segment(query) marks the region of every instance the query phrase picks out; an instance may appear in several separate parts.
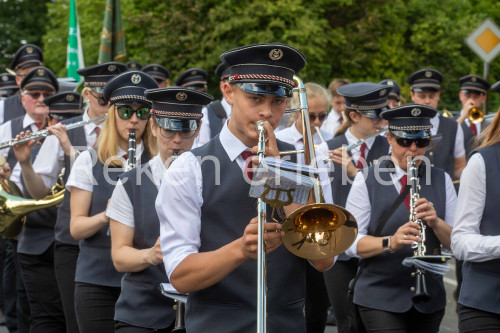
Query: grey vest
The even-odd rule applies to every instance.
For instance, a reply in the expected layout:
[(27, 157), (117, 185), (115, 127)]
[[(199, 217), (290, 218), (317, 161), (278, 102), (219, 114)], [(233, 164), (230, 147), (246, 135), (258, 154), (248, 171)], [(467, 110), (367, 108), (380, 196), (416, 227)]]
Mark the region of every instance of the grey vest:
[[(349, 178), (345, 170), (338, 164), (332, 162), (333, 167), (333, 171), (329, 173), (330, 178), (333, 178), (331, 182), (333, 203), (342, 207), (345, 207), (348, 195), (352, 185), (350, 181), (354, 179)], [(389, 145), (387, 139), (381, 136), (377, 136), (366, 158), (367, 165), (371, 165), (382, 156), (387, 155), (389, 151)], [(327, 140), (328, 149), (333, 150), (348, 144), (345, 134), (342, 134), (328, 141)], [(352, 259), (344, 253), (343, 253), (338, 256), (337, 260), (344, 261)], [(352, 160), (351, 154), (349, 151), (348, 153)], [(353, 161), (355, 164), (357, 161)], [(344, 178), (346, 182), (343, 182)]]
[(453, 177), (454, 173), (454, 152), (457, 129), (457, 122), (453, 119), (442, 117), (440, 114), (439, 118), (440, 120), (437, 135), (441, 135), (440, 139), (433, 148), (428, 150), (425, 155), (429, 158), (433, 167), (441, 168)]
[(207, 112), (209, 121), (210, 133), (210, 137), (212, 138), (219, 134), (227, 117), (224, 107), (222, 105), (220, 100), (216, 100), (207, 105)]
[[(207, 144), (193, 150), (193, 154), (202, 158), (206, 156), (215, 156), (220, 162), (221, 185), (215, 185), (215, 171), (214, 162), (204, 161), (201, 165), (203, 181), (203, 204), (201, 208), (201, 245), (198, 252), (205, 252), (215, 250), (241, 237), (250, 219), (256, 216), (256, 199), (248, 197), (250, 186), (244, 181), (241, 168), (236, 163), (230, 161), (217, 135)], [(188, 332), (215, 332), (219, 333), (230, 332), (251, 332), (256, 331), (257, 260), (248, 260), (215, 285), (189, 294), (186, 313), (186, 326)], [(303, 313), (305, 290), (305, 272), (307, 261), (293, 255), (282, 246), (267, 255), (267, 331), (271, 333), (280, 332), (292, 333), (305, 331), (305, 322)], [(278, 142), (278, 149), (283, 150), (294, 150), (292, 145)]]
[[(77, 246), (79, 241), (74, 240), (70, 233), (70, 221), (71, 217), (70, 212), (70, 202), (71, 192), (66, 191), (62, 202), (59, 208), (55, 228), (55, 239), (60, 242)], [(67, 132), (67, 134), (72, 146), (87, 146), (85, 132), (82, 126)], [(65, 185), (71, 170), (71, 161), (68, 156), (64, 155), (64, 161), (65, 173), (63, 178)], [(61, 122), (64, 124), (73, 123), (83, 120), (83, 116), (78, 116)]]
[[(163, 263), (156, 266), (151, 266), (139, 272), (125, 273), (121, 282), (121, 293), (115, 307), (115, 320), (127, 323), (136, 326), (157, 329), (166, 328), (173, 323), (175, 316), (173, 300), (162, 295), (158, 288), (160, 284), (168, 281)], [(158, 192), (157, 188), (145, 172), (141, 172), (141, 182), (138, 186), (135, 181), (137, 168), (123, 174), (120, 178), (126, 177), (130, 179), (123, 184), (134, 209), (134, 234), (133, 247), (137, 249), (144, 249), (153, 247), (160, 234), (160, 226), (155, 207), (155, 202)], [(147, 169), (151, 174), (151, 169), (148, 165)]]
[(21, 95), (22, 94), (18, 93), (14, 95), (9, 97), (4, 100), (4, 123), (15, 118), (19, 117), (24, 116), (26, 112), (22, 104), (21, 99)]
[(469, 156), (472, 151), (474, 147), (474, 138), (475, 138), (474, 134), (467, 124), (464, 121), (461, 125), (462, 128), (464, 133), (464, 143), (466, 152), (466, 156), (467, 160), (468, 160), (470, 156)]
[[(75, 278), (75, 282), (80, 282), (104, 286), (115, 287), (120, 287), (123, 274), (116, 271), (111, 258), (111, 242), (109, 234), (109, 226), (107, 225), (90, 237), (79, 241), (80, 251), (77, 262)], [(109, 184), (104, 175), (104, 165), (98, 161), (92, 169), (92, 173), (97, 183), (93, 188), (92, 198), (88, 216), (93, 216), (104, 211), (106, 208), (108, 200), (111, 196), (115, 185)], [(119, 175), (124, 172), (122, 168), (108, 168), (108, 178), (116, 182)], [(141, 159), (145, 156), (149, 161), (149, 153), (145, 151), (142, 155)], [(143, 160), (140, 162), (147, 162)]]
[[(18, 117), (11, 120), (11, 132), (12, 138), (13, 138), (22, 131), (31, 130), (31, 126), (29, 126), (25, 128), (23, 128), (23, 124), (24, 116), (25, 115)], [(17, 158), (16, 158), (12, 147), (11, 147), (8, 152), (7, 161), (11, 167), (13, 169), (17, 163)]]
[[(427, 272), (425, 276), (427, 289), (431, 297), (429, 302), (422, 304), (415, 304), (411, 301), (414, 294), (410, 289), (415, 283), (415, 279), (411, 277), (412, 269), (402, 265), (403, 258), (414, 255), (410, 246), (405, 246), (394, 253), (385, 253), (363, 260), (365, 264), (355, 287), (354, 300), (356, 304), (385, 311), (400, 313), (408, 311), (413, 305), (419, 312), (431, 313), (444, 308), (446, 304), (445, 290), (441, 276)], [(378, 183), (375, 178), (374, 167), (369, 167), (366, 182), (372, 211), (367, 235), (374, 235), (378, 222), (388, 208), (392, 206), (399, 194), (393, 184), (384, 186)], [(444, 172), (436, 168), (431, 168), (431, 186), (427, 185), (422, 181), (421, 185), (420, 196), (426, 198), (433, 203), (438, 217), (445, 219), (446, 197)], [(409, 220), (409, 211), (403, 202), (390, 217), (381, 231), (380, 236), (386, 236), (393, 235), (399, 227)], [(391, 179), (389, 172), (380, 172), (381, 179), (390, 183)], [(381, 168), (386, 168), (389, 161), (385, 160), (381, 162)], [(428, 237), (434, 234), (430, 228), (426, 228)]]
[[(26, 217), (26, 222), (21, 232), (18, 237), (18, 245), (17, 252), (20, 253), (30, 255), (39, 255), (44, 253), (54, 241), (54, 228), (57, 212), (57, 206), (42, 209), (29, 213)], [(24, 197), (27, 198), (32, 198), (31, 197), (24, 183), (24, 180), (21, 173), (21, 180), (24, 190)], [(34, 161), (40, 149), (40, 145), (32, 150), (31, 160)]]
[[(462, 268), (463, 280), (459, 300), (460, 304), (485, 311), (500, 314), (500, 259), (494, 259), (482, 262), (473, 262), (465, 261)], [(485, 205), (480, 225), (480, 234), (487, 236), (496, 236), (500, 235), (500, 225), (498, 222), (498, 198), (500, 198), (500, 176), (498, 172), (500, 169), (500, 143), (489, 147), (483, 148), (478, 151), (482, 156), (484, 160), (486, 168), (486, 198)]]

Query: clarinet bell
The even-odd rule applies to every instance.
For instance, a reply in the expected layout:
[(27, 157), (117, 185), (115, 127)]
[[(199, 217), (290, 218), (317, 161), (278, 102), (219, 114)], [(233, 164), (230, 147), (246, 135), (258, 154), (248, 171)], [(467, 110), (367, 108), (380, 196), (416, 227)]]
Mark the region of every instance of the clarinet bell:
[(414, 303), (420, 304), (428, 302), (431, 298), (427, 291), (426, 285), (425, 278), (424, 274), (422, 272), (418, 271), (416, 274), (416, 280), (415, 295), (411, 298)]

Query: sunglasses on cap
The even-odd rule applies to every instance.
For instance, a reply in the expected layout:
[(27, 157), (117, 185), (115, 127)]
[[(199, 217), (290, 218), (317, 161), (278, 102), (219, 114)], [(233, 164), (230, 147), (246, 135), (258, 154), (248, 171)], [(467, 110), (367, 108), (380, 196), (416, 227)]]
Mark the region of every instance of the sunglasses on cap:
[(36, 100), (38, 100), (41, 95), (44, 97), (42, 98), (46, 98), (53, 95), (55, 93), (51, 92), (42, 92), (44, 93), (38, 92), (26, 92), (23, 94), (28, 95), (32, 98)]
[(431, 139), (427, 138), (416, 138), (412, 139), (406, 138), (396, 137), (396, 142), (401, 146), (406, 148), (411, 146), (413, 142), (417, 145), (415, 146), (419, 148), (424, 148), (430, 145)]
[(97, 101), (100, 106), (104, 106), (108, 104), (106, 100), (104, 98), (101, 92), (101, 96), (97, 95), (94, 95), (93, 91), (95, 90), (91, 90), (90, 93)]
[(146, 120), (149, 119), (151, 107), (141, 107), (136, 110), (130, 107), (126, 106), (116, 106), (116, 108), (118, 115), (121, 119), (126, 120), (130, 119), (133, 115), (135, 112), (138, 118), (142, 120)]

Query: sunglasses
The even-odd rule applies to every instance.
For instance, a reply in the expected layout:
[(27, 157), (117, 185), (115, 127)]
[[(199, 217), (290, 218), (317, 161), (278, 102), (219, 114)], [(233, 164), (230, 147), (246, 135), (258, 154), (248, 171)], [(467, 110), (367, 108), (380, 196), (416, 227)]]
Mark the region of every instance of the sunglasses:
[(142, 120), (147, 120), (149, 117), (151, 108), (147, 107), (142, 107), (135, 110), (133, 108), (125, 106), (117, 106), (116, 108), (118, 115), (121, 119), (126, 120), (130, 119), (133, 115), (133, 113), (136, 113), (137, 117), (138, 118)]
[(25, 94), (30, 96), (32, 98), (36, 100), (38, 100), (41, 95), (44, 97), (42, 98), (46, 98), (53, 95), (53, 93), (49, 92), (39, 93), (41, 92), (26, 92)]
[(185, 139), (189, 139), (193, 137), (196, 133), (196, 130), (184, 130), (178, 131), (172, 130), (168, 130), (160, 127), (160, 133), (163, 137), (167, 138), (171, 138), (173, 137), (178, 133), (180, 134), (181, 138)]
[(323, 122), (327, 116), (326, 112), (325, 114), (313, 115), (315, 114), (309, 114), (309, 118), (311, 122), (313, 122), (317, 119), (319, 119), (320, 122)]
[(423, 148), (428, 147), (431, 141), (430, 139), (420, 138), (412, 139), (396, 137), (396, 141), (400, 146), (405, 147), (410, 147), (414, 142), (418, 148)]
[(100, 96), (98, 95), (94, 95), (93, 91), (90, 91), (90, 93), (96, 100), (97, 98), (97, 101), (100, 106), (104, 106), (108, 104), (106, 100), (104, 98), (102, 94)]

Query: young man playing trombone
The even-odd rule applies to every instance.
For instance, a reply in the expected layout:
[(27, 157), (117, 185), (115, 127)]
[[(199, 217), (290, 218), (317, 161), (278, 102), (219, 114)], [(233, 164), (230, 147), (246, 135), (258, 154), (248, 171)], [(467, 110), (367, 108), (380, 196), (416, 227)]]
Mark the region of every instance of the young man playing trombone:
[[(166, 271), (172, 285), (181, 293), (189, 293), (186, 314), (186, 329), (193, 332), (248, 332), (256, 330), (257, 298), (257, 262), (257, 235), (256, 200), (249, 197), (250, 184), (244, 174), (247, 170), (252, 148), (259, 144), (256, 121), (264, 120), (268, 139), (266, 143), (266, 156), (278, 156), (278, 149), (291, 150), (293, 146), (277, 141), (273, 133), (286, 109), (288, 98), (294, 85), (293, 76), (305, 66), (305, 56), (297, 50), (287, 45), (275, 43), (244, 46), (225, 52), (220, 58), (231, 66), (229, 81), (224, 87), (225, 98), (232, 107), (232, 117), (224, 126), (221, 133), (204, 146), (182, 154), (171, 166), (165, 174), (156, 202), (156, 207), (160, 221), (160, 237)], [(281, 244), (284, 233), (279, 223), (264, 223), (267, 260), (267, 332), (306, 332), (303, 312), (305, 289), (305, 268), (308, 262), (291, 254)], [(320, 271), (328, 269), (333, 263), (333, 258), (309, 261)]]

